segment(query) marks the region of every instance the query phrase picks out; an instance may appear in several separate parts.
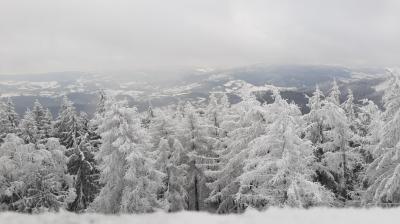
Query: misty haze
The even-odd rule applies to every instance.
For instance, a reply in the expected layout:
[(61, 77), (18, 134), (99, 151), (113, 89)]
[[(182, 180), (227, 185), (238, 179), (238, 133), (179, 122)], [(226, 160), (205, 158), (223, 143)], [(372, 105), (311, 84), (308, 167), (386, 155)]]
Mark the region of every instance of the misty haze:
[(163, 1), (147, 0), (58, 0), (0, 0), (0, 223), (117, 223), (126, 222), (149, 223), (355, 223), (394, 223), (400, 211), (400, 137), (400, 2), (395, 0), (300, 1), (180, 0)]

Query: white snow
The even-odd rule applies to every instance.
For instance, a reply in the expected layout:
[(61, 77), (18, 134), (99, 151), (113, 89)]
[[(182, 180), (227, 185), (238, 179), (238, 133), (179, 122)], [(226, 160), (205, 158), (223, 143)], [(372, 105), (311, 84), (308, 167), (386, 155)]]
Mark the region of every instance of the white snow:
[(135, 99), (136, 99), (140, 96), (144, 94), (144, 92), (143, 91), (133, 90), (127, 90), (129, 91), (123, 90), (107, 89), (106, 92), (108, 95), (113, 96), (129, 96)]
[(19, 89), (24, 89), (28, 90), (37, 89), (54, 89), (59, 87), (59, 85), (57, 81), (43, 82), (22, 81), (3, 81), (1, 82), (0, 83), (2, 85), (11, 86), (15, 86)]
[(293, 209), (271, 209), (264, 212), (250, 211), (240, 215), (221, 215), (202, 213), (184, 212), (167, 214), (162, 212), (150, 214), (138, 215), (108, 215), (84, 214), (80, 215), (66, 212), (54, 213), (48, 213), (36, 215), (21, 214), (15, 213), (0, 213), (0, 224), (20, 224), (24, 223), (37, 224), (41, 223), (74, 224), (82, 223), (85, 224), (94, 223), (98, 224), (125, 223), (170, 224), (219, 224), (223, 223), (236, 224), (252, 224), (256, 223), (281, 224), (338, 224), (355, 223), (370, 224), (383, 223), (387, 224), (394, 223), (398, 223), (398, 218), (400, 213), (400, 209), (335, 209), (320, 208), (316, 209), (303, 210)]
[(207, 80), (208, 81), (215, 82), (220, 81), (233, 79), (233, 77), (227, 74), (221, 73), (223, 74), (215, 74), (210, 76)]
[(189, 93), (189, 91), (193, 89), (201, 86), (201, 84), (197, 83), (192, 83), (192, 84), (181, 86), (179, 86), (167, 89), (162, 92), (169, 95), (176, 96), (181, 95)]

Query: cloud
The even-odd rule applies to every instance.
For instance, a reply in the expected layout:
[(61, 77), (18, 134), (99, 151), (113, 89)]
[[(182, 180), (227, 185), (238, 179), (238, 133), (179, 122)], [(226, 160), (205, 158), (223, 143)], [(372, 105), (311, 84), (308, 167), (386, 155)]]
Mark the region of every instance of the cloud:
[(280, 64), (291, 63), (320, 64), (338, 64), (354, 66), (397, 66), (400, 53), (400, 27), (398, 23), (400, 19), (400, 2), (396, 0), (345, 0), (331, 1), (309, 0), (297, 1), (249, 0), (171, 0), (167, 1), (145, 0), (20, 0), (0, 0), (0, 74), (74, 70), (85, 71), (93, 71), (143, 69), (166, 69), (186, 67), (232, 67), (249, 64), (260, 63)]

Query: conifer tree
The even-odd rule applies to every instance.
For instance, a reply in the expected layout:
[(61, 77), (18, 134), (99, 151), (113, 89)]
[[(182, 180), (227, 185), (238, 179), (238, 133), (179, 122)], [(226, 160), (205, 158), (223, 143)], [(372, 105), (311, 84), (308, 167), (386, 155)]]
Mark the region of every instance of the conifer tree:
[(0, 203), (4, 203), (8, 205), (8, 209), (16, 211), (34, 213), (44, 211), (57, 211), (61, 208), (65, 208), (67, 203), (71, 202), (75, 196), (74, 189), (71, 184), (71, 177), (66, 174), (66, 158), (64, 155), (65, 148), (59, 144), (57, 139), (49, 138), (45, 145), (34, 146), (33, 144), (25, 144), (23, 140), (12, 134), (6, 137), (5, 142), (0, 148)]
[(0, 142), (2, 141), (1, 139), (5, 137), (7, 134), (11, 133), (15, 133), (18, 131), (17, 129), (19, 121), (18, 120), (18, 115), (15, 111), (14, 103), (13, 102), (11, 98), (7, 98), (7, 99), (6, 103), (0, 100)]
[(100, 162), (99, 166), (101, 173), (100, 181), (104, 185), (98, 196), (92, 204), (92, 208), (96, 211), (107, 213), (117, 213), (122, 212), (133, 213), (150, 212), (160, 206), (156, 194), (161, 186), (161, 182), (162, 174), (153, 168), (153, 162), (148, 154), (149, 147), (148, 142), (148, 134), (141, 125), (139, 115), (135, 108), (128, 108), (126, 102), (116, 102), (111, 99), (108, 101), (104, 117), (100, 123), (98, 131), (101, 137), (101, 147), (95, 158)]
[(186, 190), (187, 182), (186, 180), (188, 167), (187, 166), (188, 158), (182, 146), (178, 140), (174, 138), (172, 147), (166, 138), (162, 138), (158, 145), (157, 152), (159, 155), (155, 165), (156, 169), (164, 173), (162, 194), (161, 197), (164, 202), (164, 206), (166, 211), (173, 212), (179, 211), (188, 208), (188, 194)]
[[(335, 80), (332, 89), (330, 93), (326, 99), (322, 99), (322, 93), (317, 89), (313, 96), (309, 99), (310, 113), (304, 116), (307, 123), (306, 133), (306, 137), (311, 140), (315, 149), (314, 154), (316, 158), (316, 164), (317, 179), (320, 183), (333, 191), (338, 199), (344, 203), (351, 198), (353, 194), (356, 190), (352, 182), (359, 173), (362, 168), (362, 157), (357, 149), (349, 147), (352, 145), (354, 134), (351, 129), (351, 127), (345, 111), (341, 108), (339, 103), (340, 95), (341, 94)], [(346, 103), (350, 104), (350, 100)]]
[(50, 137), (52, 130), (51, 124), (52, 122), (52, 117), (50, 112), (48, 109), (44, 109), (42, 105), (40, 104), (38, 100), (36, 100), (31, 111), (33, 117), (35, 121), (37, 129), (38, 129), (38, 135), (39, 141), (43, 141), (45, 139)]
[(26, 143), (31, 143), (35, 144), (39, 143), (40, 138), (40, 134), (37, 125), (34, 115), (30, 109), (28, 108), (25, 113), (20, 123), (18, 128), (19, 130), (19, 135), (25, 142)]
[(400, 203), (400, 158), (399, 154), (400, 150), (400, 92), (400, 84), (399, 73), (394, 70), (388, 70), (391, 76), (389, 80), (389, 85), (384, 94), (383, 99), (385, 110), (382, 117), (384, 122), (380, 132), (380, 141), (376, 148), (375, 153), (377, 157), (374, 161), (368, 168), (364, 182), (367, 189), (363, 199), (363, 204), (371, 204), (391, 206), (391, 203)]
[(208, 182), (207, 177), (207, 172), (214, 169), (218, 165), (216, 161), (218, 158), (216, 152), (212, 150), (215, 143), (215, 140), (208, 135), (207, 125), (203, 121), (192, 105), (188, 102), (185, 106), (184, 111), (184, 115), (179, 131), (181, 138), (180, 138), (187, 152), (190, 159), (188, 171), (188, 175), (191, 185), (187, 186), (189, 205), (188, 210), (204, 210), (207, 208), (205, 201), (209, 194), (209, 190), (206, 184)]
[(267, 128), (266, 133), (250, 142), (249, 147), (245, 150), (249, 152), (244, 167), (244, 173), (238, 178), (240, 182), (240, 188), (236, 198), (240, 203), (260, 209), (270, 206), (282, 206), (305, 207), (320, 205), (328, 205), (332, 200), (331, 193), (317, 183), (313, 182), (314, 171), (310, 165), (313, 160), (311, 142), (300, 138), (298, 131), (301, 114), (296, 105), (290, 105), (277, 94), (275, 94), (275, 101), (268, 109), (275, 120)]
[(149, 132), (151, 136), (151, 142), (154, 149), (156, 161), (155, 168), (165, 174), (163, 181), (163, 186), (159, 195), (160, 199), (162, 200), (166, 211), (173, 212), (189, 208), (188, 207), (188, 195), (186, 189), (187, 184), (186, 177), (187, 179), (188, 164), (189, 160), (186, 152), (179, 140), (178, 136), (180, 132), (178, 129), (180, 125), (176, 118), (173, 117), (174, 111), (156, 109), (152, 112), (154, 116), (151, 123), (150, 122)]
[(339, 87), (337, 83), (336, 79), (334, 79), (330, 93), (328, 97), (327, 98), (328, 101), (338, 106), (340, 105), (340, 99), (341, 93), (339, 89)]
[(101, 121), (103, 120), (106, 108), (105, 107), (106, 102), (107, 98), (106, 93), (102, 90), (99, 91), (98, 103), (93, 118), (89, 121), (88, 126), (89, 134), (89, 138), (92, 146), (95, 152), (97, 152), (100, 146), (101, 142), (100, 136), (97, 132), (99, 126)]
[(65, 95), (57, 118), (55, 122), (54, 127), (55, 136), (60, 139), (60, 143), (68, 149), (73, 148), (75, 140), (84, 134), (83, 130), (83, 126), (81, 118), (79, 117), (73, 104)]
[(371, 160), (373, 156), (378, 156), (380, 151), (377, 147), (379, 143), (380, 137), (380, 132), (383, 126), (382, 113), (378, 106), (374, 102), (370, 100), (365, 99), (361, 101), (364, 104), (360, 106), (360, 111), (357, 117), (357, 122), (358, 126), (357, 131), (358, 136), (360, 136), (362, 145), (365, 148), (369, 155), (366, 155), (370, 158), (367, 160)]
[(305, 120), (307, 124), (306, 130), (306, 138), (310, 140), (313, 144), (315, 146), (315, 150), (321, 151), (320, 144), (324, 142), (323, 130), (324, 130), (322, 113), (321, 113), (324, 97), (323, 93), (322, 92), (317, 85), (315, 90), (312, 96), (308, 98), (308, 102), (307, 106), (309, 107), (310, 111), (308, 114), (304, 115)]
[(217, 212), (220, 213), (239, 212), (244, 208), (242, 204), (238, 203), (235, 199), (239, 189), (239, 182), (237, 178), (243, 173), (243, 162), (247, 157), (248, 153), (244, 150), (252, 140), (260, 136), (265, 133), (265, 127), (268, 122), (268, 113), (253, 94), (248, 96), (242, 96), (242, 100), (240, 103), (233, 105), (225, 116), (221, 126), (227, 133), (225, 140), (227, 147), (220, 153), (221, 165), (220, 164), (221, 169), (216, 173), (216, 179), (213, 183), (209, 184), (211, 191), (210, 195), (207, 200), (208, 203), (217, 207)]
[(71, 156), (69, 157), (67, 166), (68, 168), (68, 172), (70, 175), (74, 175), (74, 185), (76, 192), (76, 197), (74, 201), (70, 203), (68, 207), (70, 211), (80, 212), (84, 211), (97, 195), (99, 190), (99, 186), (98, 182), (99, 172), (96, 166), (94, 158), (93, 149), (88, 138), (89, 134), (85, 134), (84, 136), (80, 136), (78, 140), (74, 142), (73, 151)]

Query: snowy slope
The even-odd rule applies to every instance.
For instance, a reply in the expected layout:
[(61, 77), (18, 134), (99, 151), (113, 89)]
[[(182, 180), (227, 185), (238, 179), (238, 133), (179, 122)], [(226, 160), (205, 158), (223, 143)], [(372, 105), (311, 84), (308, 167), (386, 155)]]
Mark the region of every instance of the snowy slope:
[(364, 224), (373, 223), (383, 223), (387, 224), (394, 223), (398, 223), (398, 218), (400, 213), (400, 209), (327, 209), (320, 208), (316, 209), (305, 210), (277, 209), (271, 209), (265, 212), (261, 212), (251, 211), (241, 215), (213, 215), (205, 213), (196, 213), (184, 212), (172, 214), (159, 213), (142, 215), (128, 215), (112, 216), (89, 214), (79, 215), (71, 213), (62, 212), (57, 214), (49, 213), (51, 214), (30, 215), (13, 213), (4, 213), (0, 214), (0, 224), (17, 224), (28, 223), (32, 224), (47, 223), (67, 224), (78, 223), (97, 223), (101, 224), (122, 223), (175, 224), (196, 224), (217, 224), (225, 223), (234, 224), (267, 223), (271, 224), (275, 223), (284, 224), (331, 224), (360, 223)]

